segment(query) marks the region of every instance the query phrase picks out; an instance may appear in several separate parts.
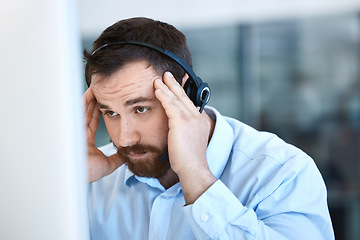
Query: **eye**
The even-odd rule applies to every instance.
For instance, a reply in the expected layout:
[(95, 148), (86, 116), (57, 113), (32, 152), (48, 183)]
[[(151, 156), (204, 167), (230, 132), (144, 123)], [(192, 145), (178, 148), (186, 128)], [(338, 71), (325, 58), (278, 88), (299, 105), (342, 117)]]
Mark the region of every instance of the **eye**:
[(111, 117), (114, 117), (118, 115), (118, 114), (112, 111), (107, 111), (103, 114)]
[(151, 108), (145, 107), (137, 107), (136, 109), (136, 113), (140, 113), (141, 114), (146, 112)]

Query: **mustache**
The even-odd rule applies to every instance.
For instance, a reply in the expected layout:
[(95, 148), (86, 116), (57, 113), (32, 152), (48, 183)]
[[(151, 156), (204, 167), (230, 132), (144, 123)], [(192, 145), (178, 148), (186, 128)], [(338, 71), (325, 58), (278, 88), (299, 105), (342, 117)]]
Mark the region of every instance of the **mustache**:
[(127, 155), (131, 153), (139, 154), (143, 154), (147, 152), (158, 152), (162, 151), (158, 148), (154, 146), (148, 145), (138, 144), (134, 144), (134, 145), (126, 147), (117, 147), (116, 145), (114, 146), (118, 148), (118, 153), (122, 155)]

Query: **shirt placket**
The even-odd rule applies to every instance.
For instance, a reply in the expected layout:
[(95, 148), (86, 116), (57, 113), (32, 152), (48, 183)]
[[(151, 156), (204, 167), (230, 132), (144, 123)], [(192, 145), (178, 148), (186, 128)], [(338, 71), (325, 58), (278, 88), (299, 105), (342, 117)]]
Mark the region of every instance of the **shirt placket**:
[(171, 188), (165, 191), (157, 197), (155, 199), (153, 203), (150, 215), (149, 236), (148, 240), (161, 240), (170, 239), (172, 238), (167, 238), (168, 230), (171, 226), (170, 225), (171, 218), (175, 201), (181, 195), (181, 188), (179, 183)]

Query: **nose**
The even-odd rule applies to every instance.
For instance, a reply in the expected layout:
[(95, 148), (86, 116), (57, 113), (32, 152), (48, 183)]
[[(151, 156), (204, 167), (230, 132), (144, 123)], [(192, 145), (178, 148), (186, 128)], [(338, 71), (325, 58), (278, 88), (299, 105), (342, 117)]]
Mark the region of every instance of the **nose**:
[(134, 123), (125, 119), (121, 119), (120, 122), (120, 129), (118, 139), (118, 144), (122, 147), (126, 147), (131, 146), (139, 142), (140, 142), (140, 135), (138, 130)]

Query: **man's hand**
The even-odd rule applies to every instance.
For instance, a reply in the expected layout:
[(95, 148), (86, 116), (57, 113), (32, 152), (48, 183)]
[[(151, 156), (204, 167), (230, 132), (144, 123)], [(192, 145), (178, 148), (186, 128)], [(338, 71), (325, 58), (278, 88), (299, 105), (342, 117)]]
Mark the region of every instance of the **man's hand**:
[(124, 163), (124, 162), (117, 153), (108, 157), (103, 154), (96, 146), (95, 139), (101, 113), (98, 108), (96, 100), (91, 88), (90, 88), (84, 93), (83, 98), (85, 103), (86, 117), (86, 124), (88, 152), (88, 168), (89, 182), (93, 182), (98, 180), (105, 176), (109, 175)]
[(158, 98), (164, 108), (169, 120), (168, 149), (171, 167), (178, 176), (182, 187), (185, 199), (187, 204), (191, 204), (217, 180), (210, 171), (207, 163), (206, 154), (206, 150), (213, 127), (214, 122), (204, 111), (202, 115), (185, 93), (182, 87), (176, 81), (170, 72), (166, 72), (163, 77), (163, 82), (159, 79), (155, 80), (154, 84), (156, 97)]

